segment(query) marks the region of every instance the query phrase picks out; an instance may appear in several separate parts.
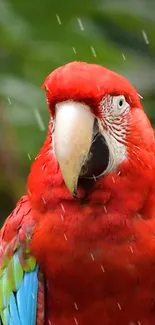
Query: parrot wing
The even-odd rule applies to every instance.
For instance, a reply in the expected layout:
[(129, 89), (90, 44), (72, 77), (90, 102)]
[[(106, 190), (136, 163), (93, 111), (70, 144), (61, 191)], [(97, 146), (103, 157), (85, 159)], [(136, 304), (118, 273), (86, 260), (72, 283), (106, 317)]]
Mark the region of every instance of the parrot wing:
[(0, 232), (0, 325), (42, 325), (44, 317), (44, 306), (43, 302), (44, 298), (43, 289), (43, 279), (39, 270), (39, 267), (35, 259), (31, 254), (30, 249), (30, 242), (35, 224), (33, 220), (31, 206), (28, 197), (24, 195), (18, 203), (16, 207), (7, 219), (3, 227)]

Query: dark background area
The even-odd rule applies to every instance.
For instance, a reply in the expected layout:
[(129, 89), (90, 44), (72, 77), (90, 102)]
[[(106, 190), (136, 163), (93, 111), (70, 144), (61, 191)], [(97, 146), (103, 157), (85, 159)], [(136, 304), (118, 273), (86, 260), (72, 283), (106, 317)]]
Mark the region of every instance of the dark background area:
[(118, 0), (77, 0), (68, 1), (58, 0), (35, 0), (31, 1), (11, 0), (0, 0), (0, 132), (0, 224), (14, 207), (16, 202), (25, 191), (26, 185), (26, 180), (31, 162), (35, 157), (45, 138), (48, 120), (48, 114), (45, 101), (45, 92), (39, 88), (47, 75), (58, 66), (74, 60), (80, 60), (100, 64), (116, 71), (128, 78), (134, 85), (143, 98), (143, 105), (153, 124), (155, 124), (155, 6), (155, 0), (132, 0), (128, 1)]

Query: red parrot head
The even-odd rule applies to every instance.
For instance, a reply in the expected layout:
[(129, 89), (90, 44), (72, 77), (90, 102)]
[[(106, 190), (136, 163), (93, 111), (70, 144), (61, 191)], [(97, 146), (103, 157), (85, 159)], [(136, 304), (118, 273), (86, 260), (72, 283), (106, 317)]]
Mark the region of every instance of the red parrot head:
[(144, 167), (148, 162), (148, 153), (152, 151), (152, 145), (154, 148), (154, 133), (148, 120), (141, 106), (139, 95), (132, 85), (123, 77), (99, 65), (80, 62), (73, 62), (58, 68), (47, 77), (44, 83), (47, 95), (47, 100), (53, 121), (53, 150), (60, 167), (64, 182), (71, 193), (76, 195), (77, 189), (77, 184), (85, 184), (93, 180), (97, 181), (109, 173), (117, 172), (121, 166), (126, 165), (130, 168), (137, 168)]

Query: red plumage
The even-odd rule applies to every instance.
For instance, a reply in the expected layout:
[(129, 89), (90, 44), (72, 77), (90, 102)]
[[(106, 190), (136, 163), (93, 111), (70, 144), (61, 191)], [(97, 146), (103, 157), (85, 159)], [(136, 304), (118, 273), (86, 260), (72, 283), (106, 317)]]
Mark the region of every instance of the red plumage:
[(112, 71), (107, 69), (104, 67), (94, 64), (88, 64), (84, 62), (73, 62), (60, 67), (52, 72), (46, 79), (43, 85), (45, 87), (47, 94), (47, 99), (52, 113), (54, 114), (55, 103), (66, 100), (71, 99), (79, 101), (84, 101), (91, 104), (95, 110), (95, 112), (98, 116), (99, 112), (97, 107), (99, 103), (104, 96), (110, 94), (125, 95), (128, 99), (129, 102), (133, 104), (133, 107), (140, 106), (140, 102), (139, 97), (136, 91), (133, 87), (128, 81), (128, 80)]
[[(71, 99), (89, 104), (92, 111), (98, 118), (102, 118), (100, 108), (100, 102), (106, 95), (124, 95), (130, 106), (130, 125), (125, 139), (128, 158), (122, 161), (116, 171), (111, 172), (98, 180), (85, 200), (85, 193), (82, 188), (78, 188), (78, 199), (72, 196), (64, 183), (60, 169), (52, 149), (53, 137), (53, 120), (51, 120), (46, 140), (40, 152), (32, 166), (28, 181), (28, 198), (31, 211), (30, 221), (34, 226), (31, 244), (31, 252), (35, 256), (46, 279), (45, 324), (62, 325), (70, 325), (74, 324), (85, 325), (132, 325), (155, 325), (155, 319), (155, 226), (155, 145), (154, 132), (141, 106), (138, 94), (126, 79), (102, 67), (78, 62), (74, 62), (59, 68), (50, 74), (44, 84), (47, 94), (47, 99), (51, 115), (55, 119), (55, 104), (62, 101)], [(20, 226), (29, 223), (29, 217), (25, 215), (21, 218), (17, 212), (17, 222), (10, 217), (2, 230), (3, 240), (8, 241), (15, 236)]]

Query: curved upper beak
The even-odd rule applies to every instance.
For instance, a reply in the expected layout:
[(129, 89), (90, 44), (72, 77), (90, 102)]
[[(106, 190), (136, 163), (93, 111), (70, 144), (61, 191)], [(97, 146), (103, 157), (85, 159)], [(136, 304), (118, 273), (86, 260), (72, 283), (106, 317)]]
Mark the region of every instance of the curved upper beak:
[(92, 142), (93, 134), (93, 129), (95, 117), (91, 112), (90, 108), (86, 104), (78, 102), (71, 101), (59, 102), (61, 103), (56, 104), (56, 116), (55, 120), (54, 141), (54, 149), (55, 155), (60, 167), (64, 181), (67, 187), (72, 194), (76, 196), (77, 189), (77, 185), (80, 172), (82, 167), (87, 159), (90, 148)]

